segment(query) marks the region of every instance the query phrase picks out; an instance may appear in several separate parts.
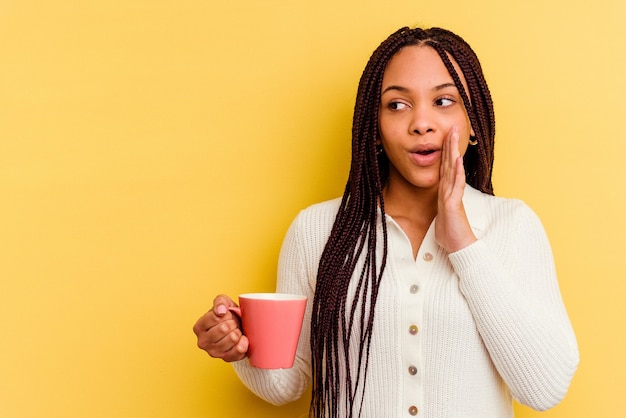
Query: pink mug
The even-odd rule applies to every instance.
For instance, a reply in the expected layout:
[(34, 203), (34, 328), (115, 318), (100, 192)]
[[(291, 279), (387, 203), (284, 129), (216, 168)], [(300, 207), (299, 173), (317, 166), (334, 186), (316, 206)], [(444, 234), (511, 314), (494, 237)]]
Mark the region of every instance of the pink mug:
[(255, 367), (269, 369), (291, 368), (293, 365), (301, 329), (307, 300), (306, 296), (280, 293), (251, 293), (239, 295), (240, 307), (234, 307), (228, 308), (241, 318), (243, 331), (249, 340), (248, 357), (250, 364)]

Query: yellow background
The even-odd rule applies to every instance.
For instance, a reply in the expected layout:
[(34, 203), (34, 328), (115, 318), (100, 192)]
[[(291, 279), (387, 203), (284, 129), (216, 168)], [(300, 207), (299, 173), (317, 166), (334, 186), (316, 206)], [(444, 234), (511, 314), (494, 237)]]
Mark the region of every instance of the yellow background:
[(444, 26), (464, 36), (480, 55), (495, 100), (498, 127), (494, 183), (497, 195), (524, 198), (542, 218), (553, 246), (563, 294), (579, 340), (582, 362), (565, 402), (544, 415), (516, 405), (517, 417), (621, 417), (626, 383), (624, 320), (626, 313), (625, 198), (626, 40), (626, 6), (622, 0), (426, 1), (342, 0), (298, 1), (290, 0), (1, 0), (0, 15), (0, 418), (90, 418), (300, 417), (306, 414), (308, 398), (284, 407), (273, 407), (254, 397), (239, 382), (228, 364), (212, 359), (196, 348), (191, 326), (210, 307), (214, 294), (273, 290), (277, 254), (286, 228), (301, 207), (341, 194), (348, 170), (351, 114), (358, 78), (372, 50), (390, 33), (402, 25)]

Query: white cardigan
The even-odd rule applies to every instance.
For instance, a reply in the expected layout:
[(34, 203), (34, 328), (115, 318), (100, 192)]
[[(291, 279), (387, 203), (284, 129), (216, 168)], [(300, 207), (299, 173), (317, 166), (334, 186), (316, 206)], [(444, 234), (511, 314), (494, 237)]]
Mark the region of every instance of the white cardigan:
[[(550, 409), (564, 398), (579, 361), (577, 342), (561, 298), (550, 247), (542, 225), (532, 210), (521, 201), (490, 196), (467, 186), (463, 200), (468, 218), (478, 241), (462, 250), (449, 254), (435, 242), (433, 222), (414, 260), (409, 239), (391, 217), (387, 216), (389, 255), (377, 302), (366, 390), (361, 418), (423, 417), (428, 418), (508, 418), (513, 416), (512, 396), (521, 403), (538, 410)], [(310, 316), (319, 261), (341, 200), (337, 199), (311, 206), (297, 216), (286, 235), (279, 260), (277, 291), (307, 295), (309, 299), (295, 365), (292, 369), (266, 370), (252, 368), (245, 360), (233, 363), (238, 376), (255, 394), (278, 406), (299, 398), (311, 381)]]

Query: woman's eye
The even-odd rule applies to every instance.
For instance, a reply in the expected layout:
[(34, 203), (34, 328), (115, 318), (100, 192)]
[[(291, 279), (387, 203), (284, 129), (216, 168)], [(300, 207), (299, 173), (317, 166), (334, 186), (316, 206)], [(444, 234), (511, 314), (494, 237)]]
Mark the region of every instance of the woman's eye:
[(446, 107), (450, 106), (450, 105), (454, 104), (454, 100), (453, 100), (449, 98), (440, 98), (435, 101), (435, 102), (437, 106)]
[(405, 108), (409, 106), (404, 103), (400, 102), (390, 102), (388, 105), (389, 109), (394, 110), (400, 110)]

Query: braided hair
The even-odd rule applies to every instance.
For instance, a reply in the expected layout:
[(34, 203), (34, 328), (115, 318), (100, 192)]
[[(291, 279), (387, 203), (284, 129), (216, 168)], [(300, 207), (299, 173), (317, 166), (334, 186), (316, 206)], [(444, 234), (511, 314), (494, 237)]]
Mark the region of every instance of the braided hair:
[[(464, 157), (467, 184), (485, 193), (493, 194), (491, 178), (492, 173), (495, 124), (492, 99), (477, 56), (464, 40), (450, 31), (438, 28), (425, 29), (404, 27), (392, 34), (373, 52), (360, 79), (354, 111), (352, 130), (352, 158), (349, 176), (334, 224), (320, 260), (313, 304), (310, 341), (312, 353), (313, 391), (309, 416), (316, 418), (359, 417), (362, 408), (368, 367), (376, 301), (387, 258), (387, 232), (383, 194), (383, 188), (389, 177), (389, 161), (384, 153), (377, 153), (376, 143), (379, 133), (378, 120), (383, 74), (390, 59), (403, 48), (410, 45), (425, 45), (437, 51), (460, 93), (478, 144), (468, 148)], [(457, 63), (467, 83), (468, 91), (462, 85), (460, 76), (453, 67), (452, 60)], [(382, 234), (377, 233), (377, 223), (381, 219)], [(359, 364), (356, 369), (351, 369), (350, 364)], [(358, 265), (362, 266), (360, 271), (356, 271)]]

